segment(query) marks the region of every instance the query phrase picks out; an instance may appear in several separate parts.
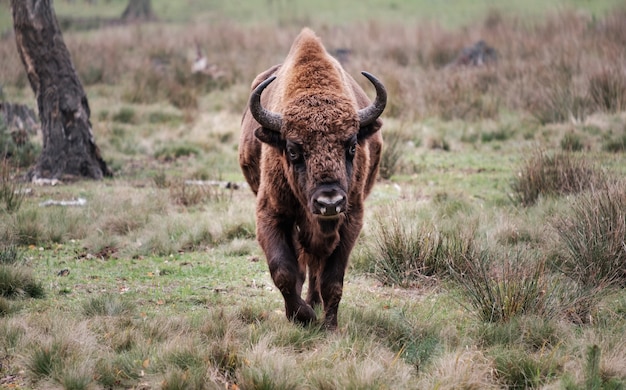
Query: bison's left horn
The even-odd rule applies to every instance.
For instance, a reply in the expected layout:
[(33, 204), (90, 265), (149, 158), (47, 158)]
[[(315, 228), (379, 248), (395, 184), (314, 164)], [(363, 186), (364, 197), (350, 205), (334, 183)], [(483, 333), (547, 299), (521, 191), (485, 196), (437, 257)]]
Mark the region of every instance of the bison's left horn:
[(270, 111), (261, 106), (261, 96), (262, 92), (270, 83), (276, 79), (276, 76), (272, 76), (264, 81), (255, 88), (250, 97), (249, 106), (251, 113), (257, 122), (264, 127), (274, 131), (280, 131), (282, 124), (282, 119), (281, 115)]
[(359, 123), (360, 121), (360, 127), (364, 127), (369, 125), (372, 123), (381, 115), (385, 108), (387, 100), (387, 94), (384, 85), (373, 75), (364, 71), (362, 73), (374, 86), (377, 94), (374, 102), (369, 106), (358, 111)]

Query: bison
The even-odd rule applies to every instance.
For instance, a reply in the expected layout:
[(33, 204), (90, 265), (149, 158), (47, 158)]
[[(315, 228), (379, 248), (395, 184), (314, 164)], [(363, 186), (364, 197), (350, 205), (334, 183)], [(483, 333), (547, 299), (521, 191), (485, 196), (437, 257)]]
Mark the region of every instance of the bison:
[[(246, 180), (256, 196), (256, 232), (258, 241), (265, 254), (273, 282), (283, 295), (287, 319), (304, 324), (316, 321), (314, 305), (323, 304), (325, 328), (333, 330), (337, 327), (337, 313), (343, 290), (343, 280), (350, 253), (363, 225), (364, 201), (375, 183), (382, 152), (381, 115), (386, 105), (387, 95), (383, 84), (368, 72), (361, 72), (375, 86), (376, 98), (372, 103), (359, 85), (326, 50), (314, 32), (305, 27), (295, 40), (284, 62), (258, 75), (252, 84), (252, 91), (241, 124), (242, 130), (239, 147), (239, 162)], [(300, 297), (308, 268), (308, 287), (306, 301)]]

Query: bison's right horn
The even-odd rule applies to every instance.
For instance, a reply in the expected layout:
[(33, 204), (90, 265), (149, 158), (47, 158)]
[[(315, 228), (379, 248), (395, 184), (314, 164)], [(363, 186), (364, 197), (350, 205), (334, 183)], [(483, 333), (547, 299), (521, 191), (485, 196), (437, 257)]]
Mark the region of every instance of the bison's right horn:
[(276, 76), (272, 76), (261, 83), (255, 88), (250, 97), (249, 106), (251, 113), (256, 121), (264, 127), (274, 131), (280, 131), (282, 124), (282, 119), (281, 115), (270, 111), (261, 106), (261, 95), (263, 90), (272, 82), (276, 79)]
[(374, 85), (377, 94), (374, 103), (367, 107), (359, 110), (358, 113), (360, 127), (364, 127), (369, 125), (372, 123), (381, 115), (385, 108), (387, 100), (387, 94), (384, 85), (373, 75), (364, 71), (362, 73)]

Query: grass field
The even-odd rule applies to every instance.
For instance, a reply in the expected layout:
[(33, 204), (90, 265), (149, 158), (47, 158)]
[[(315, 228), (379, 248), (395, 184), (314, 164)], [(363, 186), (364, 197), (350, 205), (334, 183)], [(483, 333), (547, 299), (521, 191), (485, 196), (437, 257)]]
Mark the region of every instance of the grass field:
[[(115, 177), (98, 182), (80, 181), (45, 187), (18, 181), (41, 149), (41, 138), (33, 135), (25, 147), (12, 144), (0, 120), (0, 145), (14, 154), (0, 165), (0, 389), (459, 389), (622, 389), (626, 387), (626, 254), (624, 243), (626, 236), (626, 37), (626, 11), (621, 1), (406, 1), (316, 2), (294, 1), (152, 1), (160, 22), (64, 31), (64, 38), (89, 99), (94, 136)], [(331, 52), (344, 48), (352, 53), (344, 66), (374, 95), (358, 72), (368, 70), (383, 80), (390, 94), (384, 117), (385, 150), (380, 178), (367, 202), (365, 226), (350, 259), (336, 333), (324, 331), (318, 323), (304, 328), (285, 319), (283, 298), (272, 282), (255, 234), (255, 197), (244, 184), (237, 159), (240, 120), (254, 76), (284, 58), (294, 37), (305, 24), (313, 26)], [(36, 106), (11, 34), (0, 37), (0, 84), (4, 100)], [(127, 1), (68, 2), (54, 1), (59, 16), (79, 18), (120, 16)], [(496, 65), (451, 66), (459, 52), (482, 38), (499, 53)], [(213, 66), (196, 75), (189, 71), (199, 50)], [(7, 1), (0, 0), (0, 32), (11, 28)], [(42, 202), (85, 199), (83, 207), (42, 206)]]
[[(571, 8), (581, 9), (591, 13), (597, 17), (601, 17), (608, 11), (623, 3), (619, 0), (547, 0), (543, 1), (535, 0), (522, 2), (510, 1), (482, 0), (477, 1), (457, 0), (438, 2), (427, 0), (391, 0), (342, 1), (339, 7), (336, 1), (325, 0), (313, 2), (300, 0), (206, 1), (191, 0), (178, 2), (162, 0), (152, 0), (154, 12), (164, 21), (179, 23), (212, 23), (226, 18), (236, 23), (253, 24), (283, 24), (302, 25), (302, 23), (318, 24), (341, 25), (365, 21), (371, 19), (404, 23), (435, 22), (450, 28), (455, 28), (481, 20), (488, 9), (497, 9), (507, 13), (513, 13), (534, 18)], [(90, 2), (76, 2), (60, 0), (53, 4), (58, 16), (65, 17), (118, 17), (129, 3), (125, 0), (102, 0)], [(2, 0), (0, 4), (0, 31), (5, 31), (11, 28), (11, 18), (8, 0)]]

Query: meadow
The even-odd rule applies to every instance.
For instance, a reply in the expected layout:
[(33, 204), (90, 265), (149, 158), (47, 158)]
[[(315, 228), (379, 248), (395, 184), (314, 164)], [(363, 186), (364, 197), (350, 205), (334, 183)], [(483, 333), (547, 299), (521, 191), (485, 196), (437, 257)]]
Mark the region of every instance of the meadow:
[[(19, 181), (41, 149), (40, 135), (32, 135), (25, 145), (15, 145), (0, 119), (0, 146), (11, 155), (0, 164), (0, 389), (624, 389), (626, 383), (626, 149), (626, 9), (621, 1), (383, 1), (316, 2), (272, 0), (217, 2), (152, 0), (159, 21), (85, 29), (71, 19), (114, 18), (123, 12), (126, 0), (57, 2), (53, 4), (64, 26), (63, 37), (88, 96), (95, 140), (115, 175), (102, 181), (68, 180), (50, 187)], [(379, 180), (366, 203), (366, 220), (347, 273), (337, 332), (327, 332), (318, 324), (302, 327), (289, 322), (255, 237), (255, 199), (240, 173), (237, 156), (240, 121), (254, 76), (282, 60), (302, 26), (312, 26), (331, 53), (348, 53), (343, 65), (372, 97), (375, 91), (358, 72), (367, 70), (385, 82), (390, 97), (383, 119), (384, 154)], [(0, 100), (37, 107), (11, 33), (9, 1), (0, 1)], [(496, 50), (497, 60), (478, 66), (458, 65), (459, 52), (481, 40)], [(199, 73), (190, 71), (199, 54), (210, 64)], [(45, 205), (83, 199), (83, 206)]]

